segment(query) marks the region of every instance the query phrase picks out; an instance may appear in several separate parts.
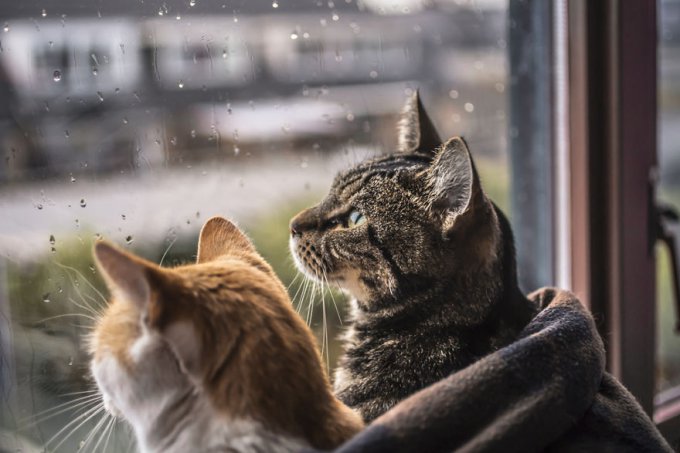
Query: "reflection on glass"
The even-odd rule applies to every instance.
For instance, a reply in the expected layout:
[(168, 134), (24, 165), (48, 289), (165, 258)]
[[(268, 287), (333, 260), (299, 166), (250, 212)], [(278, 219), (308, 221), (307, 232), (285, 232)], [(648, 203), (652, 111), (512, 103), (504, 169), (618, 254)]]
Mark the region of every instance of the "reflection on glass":
[[(677, 127), (680, 117), (680, 0), (664, 0), (659, 3), (659, 36), (658, 122), (659, 164), (661, 170), (660, 199), (680, 208), (680, 138)], [(680, 386), (680, 336), (675, 330), (675, 321), (678, 315), (675, 309), (672, 293), (670, 265), (666, 250), (659, 247), (657, 253), (657, 359), (656, 381), (657, 402), (662, 402), (680, 394), (676, 386)]]
[(339, 352), (340, 317), (344, 312), (343, 295), (323, 298), (328, 306), (324, 319), (320, 296), (304, 292), (287, 250), (288, 221), (297, 211), (322, 197), (336, 171), (377, 152), (389, 152), (396, 141), (395, 118), (405, 98), (419, 86), (427, 107), (444, 136), (465, 135), (476, 157), (487, 192), (503, 207), (507, 207), (508, 174), (506, 168), (506, 5), (504, 1), (436, 1), (234, 2), (168, 2), (152, 11), (149, 2), (60, 2), (61, 12), (31, 0), (0, 5), (5, 24), (0, 33), (0, 338), (1, 349), (0, 449), (77, 451), (127, 451), (130, 435), (123, 424), (100, 425), (89, 375), (85, 337), (105, 301), (105, 289), (91, 262), (91, 244), (103, 237), (166, 265), (193, 259), (199, 227), (210, 215), (231, 217), (245, 228), (285, 282), (304, 317), (309, 317), (321, 343), (325, 324), (330, 342), (324, 350), (332, 367)]

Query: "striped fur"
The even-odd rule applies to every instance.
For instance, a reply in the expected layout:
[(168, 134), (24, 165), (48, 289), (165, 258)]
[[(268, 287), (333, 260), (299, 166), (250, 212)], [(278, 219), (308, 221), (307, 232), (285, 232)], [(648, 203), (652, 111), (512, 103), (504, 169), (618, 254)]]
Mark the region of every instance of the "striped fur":
[[(400, 128), (400, 150), (395, 154), (368, 160), (337, 176), (326, 198), (316, 206), (302, 212), (291, 221), (291, 249), (302, 271), (312, 278), (326, 279), (351, 293), (354, 307), (350, 324), (345, 336), (345, 351), (335, 378), (335, 392), (346, 404), (360, 411), (365, 421), (372, 420), (409, 395), (437, 381), (510, 342), (533, 316), (537, 308), (521, 294), (517, 284), (512, 233), (505, 217), (484, 194), (468, 147), (462, 139), (455, 138), (441, 144), (416, 94), (408, 103)], [(348, 220), (355, 211), (365, 216), (366, 222), (353, 227)]]

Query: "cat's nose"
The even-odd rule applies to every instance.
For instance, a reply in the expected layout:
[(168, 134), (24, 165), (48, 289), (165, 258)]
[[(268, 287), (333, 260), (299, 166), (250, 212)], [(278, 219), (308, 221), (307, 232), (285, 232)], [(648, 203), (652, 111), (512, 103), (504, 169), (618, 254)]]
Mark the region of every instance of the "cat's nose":
[(307, 231), (315, 227), (317, 222), (314, 218), (314, 216), (310, 215), (309, 210), (307, 210), (300, 213), (292, 219), (290, 223), (290, 227), (291, 235), (295, 237), (301, 236), (303, 232)]

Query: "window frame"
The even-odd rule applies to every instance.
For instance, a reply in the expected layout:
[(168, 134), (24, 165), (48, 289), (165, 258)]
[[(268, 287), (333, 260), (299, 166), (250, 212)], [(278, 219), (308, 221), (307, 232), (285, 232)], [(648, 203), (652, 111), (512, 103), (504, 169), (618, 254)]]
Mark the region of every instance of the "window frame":
[(571, 246), (569, 254), (572, 288), (592, 310), (607, 349), (608, 369), (630, 390), (672, 445), (680, 443), (680, 396), (655, 406), (656, 323), (655, 194), (657, 173), (657, 3), (644, 0), (608, 0), (601, 2), (573, 1), (567, 5), (569, 78), (568, 87), (569, 110), (568, 135), (570, 155), (569, 181)]

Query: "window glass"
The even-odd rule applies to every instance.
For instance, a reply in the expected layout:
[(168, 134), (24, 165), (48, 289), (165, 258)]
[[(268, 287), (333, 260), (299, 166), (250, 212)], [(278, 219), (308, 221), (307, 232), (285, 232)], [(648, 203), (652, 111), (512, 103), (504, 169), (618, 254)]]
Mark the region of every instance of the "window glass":
[[(658, 121), (658, 137), (660, 176), (659, 199), (680, 208), (680, 140), (677, 125), (680, 120), (680, 0), (663, 0), (658, 4), (659, 30)], [(671, 271), (669, 257), (666, 248), (658, 246), (657, 251), (657, 363), (656, 378), (657, 402), (662, 402), (680, 396), (680, 392), (677, 388), (680, 384), (680, 335), (674, 330), (678, 317), (672, 291)]]
[(335, 173), (370, 155), (394, 149), (396, 116), (407, 96), (419, 87), (427, 108), (443, 136), (464, 135), (469, 142), (487, 192), (507, 213), (509, 180), (506, 151), (507, 3), (501, 0), (365, 0), (242, 2), (206, 2), (195, 0), (159, 2), (91, 2), (79, 0), (46, 3), (26, 0), (0, 4), (0, 239), (0, 449), (11, 451), (103, 451), (127, 451), (131, 434), (123, 425), (100, 422), (102, 413), (93, 407), (85, 339), (105, 301), (106, 291), (91, 259), (92, 243), (102, 237), (167, 266), (194, 259), (198, 230), (207, 217), (219, 214), (235, 220), (250, 236), (284, 281), (301, 312), (312, 324), (331, 369), (337, 357), (345, 297), (337, 293), (314, 294), (302, 287), (287, 250), (288, 222), (293, 214), (323, 197)]

